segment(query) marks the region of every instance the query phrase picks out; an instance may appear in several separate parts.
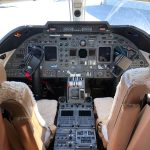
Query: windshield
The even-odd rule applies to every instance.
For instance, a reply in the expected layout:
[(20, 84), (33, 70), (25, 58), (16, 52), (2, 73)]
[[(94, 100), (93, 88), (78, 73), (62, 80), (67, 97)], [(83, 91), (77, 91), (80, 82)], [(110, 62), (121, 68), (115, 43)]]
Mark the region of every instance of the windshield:
[[(24, 25), (42, 25), (46, 24), (47, 21), (73, 21), (72, 12), (72, 7), (73, 3), (71, 2), (74, 0), (38, 0), (34, 1), (28, 0), (1, 0), (0, 3), (0, 16), (1, 20), (0, 31), (0, 38), (16, 27)], [(87, 21), (107, 21), (112, 25), (132, 25), (137, 27), (147, 32), (148, 33), (150, 33), (150, 5), (149, 0), (142, 1), (130, 0), (79, 0), (83, 2), (83, 13), (82, 11), (83, 16), (82, 20)]]

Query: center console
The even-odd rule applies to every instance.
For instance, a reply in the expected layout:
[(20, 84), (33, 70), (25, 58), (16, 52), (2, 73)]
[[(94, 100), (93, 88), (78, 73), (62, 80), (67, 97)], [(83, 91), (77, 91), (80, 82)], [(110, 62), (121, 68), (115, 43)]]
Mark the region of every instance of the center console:
[(90, 150), (88, 149), (96, 150), (97, 148), (96, 140), (95, 127), (95, 121), (93, 111), (92, 97), (88, 97), (86, 96), (90, 94), (85, 94), (85, 78), (81, 77), (81, 74), (72, 73), (68, 71), (69, 77), (68, 76), (67, 89), (67, 101), (65, 101), (64, 97), (60, 97), (59, 102), (59, 107), (57, 123), (57, 128), (54, 146), (54, 150)]
[(95, 122), (94, 118), (93, 109), (92, 103), (89, 103), (85, 102), (83, 103), (60, 103), (59, 108), (57, 123), (57, 129), (56, 133), (54, 146), (54, 150), (89, 150), (89, 149), (93, 150), (97, 150), (96, 138), (95, 129)]

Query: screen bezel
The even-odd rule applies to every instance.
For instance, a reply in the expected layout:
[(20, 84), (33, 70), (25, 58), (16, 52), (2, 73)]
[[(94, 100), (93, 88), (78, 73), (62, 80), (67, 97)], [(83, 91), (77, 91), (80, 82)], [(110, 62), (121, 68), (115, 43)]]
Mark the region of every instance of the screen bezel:
[(46, 60), (46, 53), (45, 55), (44, 59), (45, 58), (46, 63), (47, 62), (57, 62), (58, 60), (58, 47), (54, 45), (45, 45), (43, 48), (45, 53), (45, 48), (46, 47), (56, 47), (56, 60)]
[[(74, 111), (72, 110), (61, 110), (61, 115), (63, 117), (73, 117), (74, 115)], [(68, 111), (68, 114), (73, 113), (70, 115), (65, 115), (67, 114), (63, 115), (62, 114), (63, 113), (67, 113)]]
[[(89, 110), (79, 110), (78, 115), (80, 117), (91, 117), (92, 115), (91, 111)], [(90, 113), (87, 115), (83, 115), (85, 112)], [(82, 116), (81, 114), (82, 112)]]
[[(97, 61), (100, 63), (107, 63), (105, 64), (112, 62), (112, 46), (107, 46), (108, 45), (104, 46), (99, 46), (97, 52)], [(108, 47), (110, 48), (110, 61), (106, 61), (108, 62), (104, 61), (99, 61), (99, 48), (105, 48), (105, 47), (109, 48)]]

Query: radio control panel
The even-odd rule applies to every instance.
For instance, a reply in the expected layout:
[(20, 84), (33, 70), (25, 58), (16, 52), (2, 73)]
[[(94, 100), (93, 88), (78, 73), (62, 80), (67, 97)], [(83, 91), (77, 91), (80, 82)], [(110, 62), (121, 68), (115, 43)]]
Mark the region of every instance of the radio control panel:
[(60, 103), (58, 114), (57, 125), (57, 129), (56, 133), (54, 146), (54, 150), (81, 150), (88, 149), (97, 150), (97, 146), (95, 128), (95, 121), (93, 111), (93, 107), (91, 103), (82, 103), (77, 104), (69, 103)]

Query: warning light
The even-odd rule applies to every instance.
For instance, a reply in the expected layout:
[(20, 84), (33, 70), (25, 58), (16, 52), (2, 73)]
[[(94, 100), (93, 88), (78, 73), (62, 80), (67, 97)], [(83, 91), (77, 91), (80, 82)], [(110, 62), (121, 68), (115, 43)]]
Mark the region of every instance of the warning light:
[(30, 81), (32, 81), (32, 78), (30, 72), (25, 72), (25, 77)]
[(15, 37), (19, 38), (23, 35), (19, 32), (16, 32), (14, 35)]

